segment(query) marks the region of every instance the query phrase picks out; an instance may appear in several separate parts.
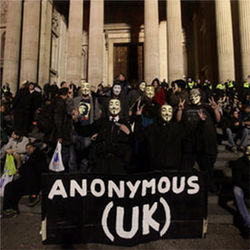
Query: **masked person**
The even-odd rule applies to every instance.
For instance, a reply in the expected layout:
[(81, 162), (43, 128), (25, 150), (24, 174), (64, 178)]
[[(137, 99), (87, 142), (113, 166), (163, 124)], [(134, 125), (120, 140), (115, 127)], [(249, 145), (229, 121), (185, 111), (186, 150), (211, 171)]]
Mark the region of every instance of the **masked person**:
[(109, 116), (109, 101), (112, 99), (117, 99), (120, 101), (121, 105), (121, 111), (120, 116), (124, 121), (128, 122), (129, 120), (129, 107), (127, 98), (124, 94), (123, 89), (122, 91), (122, 86), (119, 82), (115, 82), (112, 87), (111, 92), (111, 96), (104, 101), (102, 109), (102, 117), (104, 118), (108, 116)]
[[(220, 122), (221, 117), (218, 106), (212, 97), (209, 101), (210, 106), (204, 105), (202, 103), (200, 89), (192, 89), (190, 92), (190, 99), (191, 105), (186, 109), (185, 109), (181, 115), (181, 120), (183, 121), (185, 128), (185, 137), (183, 145), (183, 153), (182, 170), (192, 170), (196, 160), (198, 164), (200, 169), (200, 170), (207, 171), (208, 181), (208, 185), (209, 191), (213, 192), (217, 191), (213, 181), (213, 167), (216, 160), (217, 154), (217, 138), (215, 124), (216, 122)], [(178, 116), (176, 120), (180, 120), (180, 116)]]
[[(141, 145), (143, 148), (139, 151), (144, 154), (141, 158), (145, 158), (144, 166), (140, 166), (140, 170), (178, 170), (180, 169), (182, 153), (182, 142), (184, 135), (184, 131), (183, 126), (174, 119), (175, 111), (174, 113), (173, 107), (167, 104), (164, 104), (159, 108), (157, 120), (146, 128), (143, 133), (143, 142)], [(184, 108), (185, 101), (180, 101), (177, 113)], [(136, 131), (136, 136), (138, 136), (138, 131)]]
[(78, 110), (73, 111), (74, 126), (78, 134), (82, 136), (92, 136), (93, 141), (91, 146), (90, 153), (89, 167), (91, 172), (102, 174), (125, 174), (130, 161), (131, 154), (130, 137), (130, 131), (126, 123), (120, 117), (122, 109), (120, 99), (111, 99), (108, 106), (109, 114), (107, 117), (94, 121), (94, 123), (86, 126), (82, 126), (78, 118)]
[[(74, 98), (74, 108), (78, 109), (78, 119), (82, 126), (90, 125), (96, 120), (100, 119), (101, 111), (100, 106), (97, 98), (91, 93), (90, 84), (86, 82), (81, 82), (80, 89), (80, 96)], [(72, 154), (74, 154), (73, 160), (79, 163), (77, 164), (82, 172), (86, 172), (88, 163), (89, 148), (91, 143), (91, 137), (83, 137), (79, 135), (74, 130), (73, 136), (74, 142), (74, 146)], [(72, 170), (76, 170), (77, 167), (75, 163), (75, 168)]]
[(153, 99), (155, 95), (155, 90), (153, 86), (151, 85), (145, 87), (145, 91), (143, 99), (139, 106), (137, 107), (138, 109), (142, 106), (143, 107), (142, 112), (142, 126), (145, 128), (151, 124), (156, 120), (158, 111), (160, 106), (159, 105), (154, 99)]

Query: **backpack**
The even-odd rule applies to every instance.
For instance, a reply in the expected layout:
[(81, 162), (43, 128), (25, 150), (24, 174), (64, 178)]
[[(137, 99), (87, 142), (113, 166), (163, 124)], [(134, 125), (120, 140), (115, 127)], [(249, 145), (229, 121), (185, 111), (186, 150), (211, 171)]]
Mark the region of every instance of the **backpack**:
[(46, 104), (39, 109), (37, 113), (37, 117), (36, 119), (37, 125), (40, 131), (46, 134), (48, 134), (52, 131), (54, 124), (54, 108), (52, 103), (48, 104)]

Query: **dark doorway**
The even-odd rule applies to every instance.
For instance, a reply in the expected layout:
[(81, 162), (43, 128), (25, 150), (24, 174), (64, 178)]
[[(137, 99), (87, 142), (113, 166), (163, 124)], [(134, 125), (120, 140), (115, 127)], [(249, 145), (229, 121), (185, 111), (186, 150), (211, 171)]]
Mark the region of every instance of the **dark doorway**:
[(125, 74), (127, 79), (131, 82), (134, 80), (139, 81), (143, 80), (144, 75), (143, 68), (143, 43), (126, 43), (122, 44), (114, 44), (114, 78), (118, 76), (120, 72)]

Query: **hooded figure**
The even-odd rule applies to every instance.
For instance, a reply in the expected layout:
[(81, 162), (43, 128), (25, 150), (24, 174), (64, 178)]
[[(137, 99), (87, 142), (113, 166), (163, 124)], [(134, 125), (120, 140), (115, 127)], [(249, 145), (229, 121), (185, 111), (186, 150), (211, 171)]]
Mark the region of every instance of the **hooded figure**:
[(221, 114), (220, 116), (219, 108), (213, 98), (209, 99), (209, 105), (211, 106), (203, 105), (202, 102), (201, 93), (199, 89), (192, 89), (190, 92), (190, 101), (191, 105), (183, 111), (182, 120), (185, 127), (185, 132), (186, 136), (183, 145), (183, 150), (184, 154), (183, 157), (182, 170), (192, 170), (196, 160), (198, 164), (200, 169), (200, 170), (207, 171), (208, 175), (208, 182), (209, 191), (213, 192), (217, 191), (213, 181), (213, 166), (216, 160), (217, 154), (217, 138), (215, 124), (216, 122), (220, 122)]
[(96, 120), (93, 124), (86, 126), (81, 126), (81, 125), (77, 118), (77, 113), (73, 113), (74, 125), (76, 130), (79, 135), (84, 136), (92, 136), (92, 142), (91, 146), (90, 153), (89, 167), (91, 172), (102, 174), (125, 174), (130, 161), (131, 152), (130, 141), (130, 131), (126, 125), (126, 123), (120, 117), (122, 110), (121, 103), (119, 99), (110, 99), (108, 106), (108, 116), (102, 119)]
[[(146, 128), (143, 133), (143, 142), (141, 146), (146, 150), (139, 150), (145, 154), (141, 157), (145, 159), (145, 164), (148, 164), (147, 169), (150, 170), (180, 170), (182, 151), (182, 142), (184, 135), (184, 129), (180, 123), (175, 122), (173, 118), (174, 114), (172, 106), (164, 103), (159, 110), (158, 115), (158, 119), (153, 123)], [(138, 131), (136, 131), (137, 137), (138, 135)]]

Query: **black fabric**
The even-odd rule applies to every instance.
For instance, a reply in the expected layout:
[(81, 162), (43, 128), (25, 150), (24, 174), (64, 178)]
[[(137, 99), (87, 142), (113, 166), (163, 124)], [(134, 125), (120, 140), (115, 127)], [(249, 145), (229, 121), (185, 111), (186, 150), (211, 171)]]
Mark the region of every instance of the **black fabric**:
[(75, 124), (75, 128), (78, 134), (85, 137), (91, 136), (98, 132), (98, 135), (96, 141), (92, 143), (90, 150), (90, 159), (89, 163), (91, 168), (91, 171), (97, 173), (116, 174), (120, 173), (122, 174), (126, 172), (126, 169), (130, 161), (131, 154), (130, 137), (120, 130), (119, 124), (124, 124), (123, 120), (119, 120), (118, 124), (113, 122), (106, 119), (96, 120), (93, 124), (86, 126), (81, 126), (79, 122)]
[(72, 120), (71, 116), (67, 113), (67, 107), (66, 100), (61, 99), (63, 98), (58, 97), (55, 101), (54, 108), (54, 125), (55, 125), (52, 132), (50, 136), (50, 141), (56, 143), (58, 138), (62, 138), (62, 144), (64, 145), (68, 145), (72, 143)]
[(13, 181), (9, 183), (5, 186), (4, 195), (3, 205), (3, 209), (7, 209), (11, 208), (18, 211), (18, 202), (23, 195), (39, 194), (41, 187), (41, 177), (42, 173), (48, 172), (48, 168), (45, 155), (38, 149), (35, 150), (25, 164), (20, 167), (19, 170), (20, 175), (18, 179)]
[(181, 163), (182, 149), (182, 142), (184, 135), (184, 130), (182, 125), (178, 123), (173, 122), (165, 123), (158, 121), (146, 128), (145, 133), (145, 142), (147, 157), (149, 160), (151, 169), (166, 170), (175, 170), (179, 169)]
[[(197, 105), (191, 105), (186, 109), (184, 110), (183, 115), (183, 120), (185, 128), (185, 134), (186, 134), (184, 142), (184, 146), (183, 151), (189, 153), (203, 153), (212, 155), (217, 154), (217, 138), (215, 125), (214, 112), (210, 107), (203, 105), (195, 106)], [(206, 120), (204, 121), (201, 120), (198, 115), (198, 110), (202, 110), (202, 112), (206, 114)]]
[(232, 179), (234, 186), (238, 186), (242, 188), (246, 196), (249, 197), (250, 193), (249, 191), (250, 175), (250, 163), (249, 159), (245, 156), (244, 156), (233, 162), (232, 171)]
[(13, 104), (14, 124), (14, 130), (20, 134), (22, 135), (26, 135), (28, 131), (30, 114), (30, 109), (31, 105), (30, 104), (31, 100), (30, 98), (28, 89), (24, 88), (21, 88), (17, 93), (14, 99), (13, 100)]

